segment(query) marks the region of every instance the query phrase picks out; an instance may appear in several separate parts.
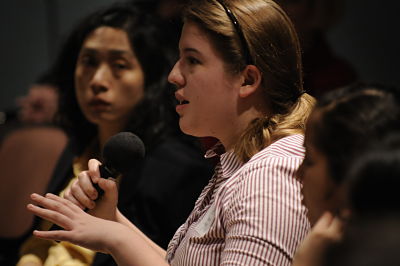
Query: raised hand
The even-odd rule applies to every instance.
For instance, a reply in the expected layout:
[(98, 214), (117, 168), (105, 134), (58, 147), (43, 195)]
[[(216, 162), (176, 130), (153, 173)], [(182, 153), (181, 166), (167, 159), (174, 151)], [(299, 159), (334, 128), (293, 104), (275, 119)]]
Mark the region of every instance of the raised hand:
[(109, 241), (112, 241), (113, 235), (119, 230), (125, 230), (129, 231), (129, 229), (123, 225), (118, 223), (97, 218), (85, 212), (75, 204), (70, 201), (49, 193), (44, 197), (37, 194), (32, 194), (31, 198), (38, 206), (31, 204), (27, 206), (28, 210), (44, 219), (48, 220), (64, 228), (66, 230), (48, 231), (39, 231), (35, 230), (33, 233), (36, 237), (52, 240), (68, 241), (75, 244), (97, 251), (108, 253)]
[(319, 219), (304, 240), (300, 245), (295, 255), (292, 266), (315, 266), (319, 265), (323, 255), (328, 245), (332, 243), (340, 241), (343, 233), (343, 229), (344, 223), (341, 218), (333, 216), (330, 212), (325, 212)]

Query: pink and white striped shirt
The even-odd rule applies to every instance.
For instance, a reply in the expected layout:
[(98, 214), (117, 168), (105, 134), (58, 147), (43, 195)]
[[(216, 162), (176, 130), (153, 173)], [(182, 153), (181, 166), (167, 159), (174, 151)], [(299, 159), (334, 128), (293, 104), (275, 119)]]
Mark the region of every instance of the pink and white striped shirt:
[(296, 249), (307, 233), (310, 227), (306, 214), (306, 209), (301, 203), (301, 186), (295, 177), (295, 173), (304, 156), (303, 141), (303, 135), (294, 135), (278, 140), (252, 157), (249, 162), (242, 164), (232, 152), (227, 152), (221, 155), (214, 175), (199, 197), (192, 212), (184, 224), (178, 229), (169, 245), (167, 253), (167, 260), (172, 265), (265, 265), (290, 265)]

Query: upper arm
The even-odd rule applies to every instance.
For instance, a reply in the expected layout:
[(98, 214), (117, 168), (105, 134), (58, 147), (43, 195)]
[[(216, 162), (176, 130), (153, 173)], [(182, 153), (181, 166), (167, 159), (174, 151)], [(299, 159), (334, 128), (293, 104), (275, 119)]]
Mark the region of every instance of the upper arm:
[(48, 184), (57, 161), (67, 142), (67, 138), (61, 130), (49, 127), (41, 127), (37, 128), (25, 128), (17, 130), (9, 134), (3, 141), (0, 151), (0, 168), (2, 172), (1, 179), (0, 193), (4, 199), (0, 207), (0, 212), (7, 215), (6, 222), (0, 224), (0, 235), (11, 237), (18, 237), (28, 229), (31, 224), (33, 216), (26, 210), (25, 206), (30, 200), (29, 195), (34, 192), (40, 193), (44, 193)]

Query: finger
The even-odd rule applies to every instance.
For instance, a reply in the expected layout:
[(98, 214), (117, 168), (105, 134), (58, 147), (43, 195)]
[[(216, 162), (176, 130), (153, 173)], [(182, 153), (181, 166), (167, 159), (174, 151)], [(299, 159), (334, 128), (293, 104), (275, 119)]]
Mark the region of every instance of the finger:
[(101, 178), (103, 179), (100, 179), (98, 185), (99, 183), (100, 188), (104, 190), (105, 194), (104, 192), (103, 198), (108, 201), (106, 202), (111, 202), (115, 204), (115, 206), (118, 200), (118, 190), (117, 185), (114, 178), (105, 179)]
[(56, 211), (43, 208), (37, 206), (32, 204), (27, 204), (27, 209), (36, 215), (55, 224), (56, 224), (67, 230), (71, 229), (69, 225), (69, 220), (67, 217), (60, 213)]
[(67, 214), (70, 216), (78, 212), (82, 212), (82, 210), (77, 206), (71, 202), (65, 199), (51, 193), (48, 193), (45, 195), (46, 199), (52, 200), (56, 202), (55, 204), (57, 204), (57, 208), (62, 208), (65, 210), (65, 214), (69, 213)]
[(61, 230), (43, 231), (34, 230), (33, 233), (33, 235), (39, 238), (41, 238), (49, 240), (66, 241), (71, 241), (70, 236), (69, 238), (70, 232), (70, 231)]
[(51, 210), (69, 217), (73, 217), (77, 212), (83, 212), (80, 208), (69, 201), (50, 193), (47, 193), (45, 197), (42, 196), (35, 193), (31, 195), (31, 199), (39, 205), (46, 209)]
[(85, 205), (84, 207), (71, 193), (71, 188), (67, 190), (66, 190), (63, 197), (68, 200), (82, 209), (85, 209)]
[[(80, 185), (79, 181), (73, 183), (69, 191), (71, 196), (72, 197), (68, 197), (69, 200), (70, 198), (72, 202), (75, 201), (79, 203), (78, 207), (79, 206), (83, 206), (82, 210), (83, 209), (88, 208), (92, 209), (95, 205), (94, 201), (85, 193)], [(94, 193), (92, 194), (96, 194), (98, 192)], [(93, 195), (93, 196), (94, 197), (96, 195)]]
[(318, 220), (314, 226), (314, 230), (323, 229), (323, 230), (325, 229), (331, 224), (334, 217), (331, 212), (327, 211), (323, 213), (323, 214)]
[(344, 229), (344, 222), (339, 217), (335, 217), (332, 222), (328, 229), (327, 233), (328, 233), (332, 240), (336, 241), (340, 241), (342, 237)]
[[(92, 175), (94, 174), (89, 171), (84, 171), (78, 174), (78, 184), (82, 190), (83, 192), (89, 199), (94, 200), (98, 198), (98, 193), (96, 189), (94, 188), (93, 183), (93, 182), (97, 183), (97, 179), (96, 182), (94, 181)], [(78, 197), (78, 195), (73, 195), (76, 197)]]
[(90, 159), (88, 162), (88, 170), (93, 181), (94, 181), (93, 178), (96, 179), (97, 179), (101, 178), (100, 174), (99, 167), (101, 164), (101, 162), (95, 159)]

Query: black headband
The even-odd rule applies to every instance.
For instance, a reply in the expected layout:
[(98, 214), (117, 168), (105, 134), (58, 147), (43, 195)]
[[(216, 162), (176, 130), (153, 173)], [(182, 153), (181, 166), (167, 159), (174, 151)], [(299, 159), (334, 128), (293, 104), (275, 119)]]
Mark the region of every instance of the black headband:
[(223, 0), (215, 0), (219, 3), (220, 3), (226, 12), (226, 13), (230, 19), (239, 37), (243, 51), (245, 59), (247, 65), (253, 64), (253, 62), (248, 45), (242, 31), (238, 21), (231, 10), (224, 4)]

